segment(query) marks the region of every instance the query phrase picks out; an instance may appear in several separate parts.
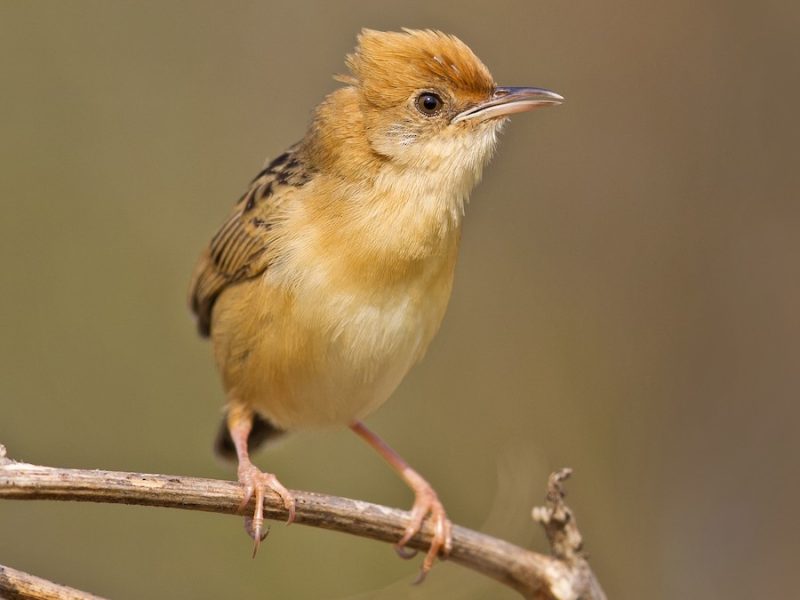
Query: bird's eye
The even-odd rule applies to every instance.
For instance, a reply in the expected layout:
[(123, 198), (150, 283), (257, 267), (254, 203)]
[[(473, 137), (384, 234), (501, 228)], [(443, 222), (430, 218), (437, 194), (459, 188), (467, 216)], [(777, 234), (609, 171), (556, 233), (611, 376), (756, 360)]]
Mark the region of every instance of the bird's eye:
[(434, 93), (428, 92), (424, 92), (417, 97), (416, 101), (416, 105), (419, 111), (428, 116), (434, 115), (440, 111), (443, 105), (443, 102), (439, 96)]

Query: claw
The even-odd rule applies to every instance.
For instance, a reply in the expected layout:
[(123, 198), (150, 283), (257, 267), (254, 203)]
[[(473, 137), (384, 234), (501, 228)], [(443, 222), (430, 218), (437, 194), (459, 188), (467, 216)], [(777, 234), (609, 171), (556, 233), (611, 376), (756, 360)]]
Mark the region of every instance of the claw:
[(281, 499), (289, 514), (287, 525), (295, 520), (295, 502), (293, 496), (277, 479), (273, 474), (261, 472), (254, 464), (240, 464), (239, 473), (239, 480), (244, 486), (243, 498), (239, 508), (240, 513), (244, 510), (255, 494), (255, 504), (253, 516), (245, 518), (245, 528), (247, 532), (254, 541), (253, 558), (257, 554), (260, 544), (269, 534), (269, 526), (264, 530), (264, 522), (263, 509), (266, 491), (269, 490), (277, 494)]
[(270, 528), (269, 526), (263, 531), (258, 530), (253, 524), (254, 519), (251, 517), (245, 517), (244, 524), (245, 530), (250, 537), (255, 540), (262, 541), (268, 536), (270, 532)]
[(422, 584), (425, 580), (427, 576), (428, 571), (427, 571), (422, 568), (421, 568), (417, 575), (417, 577), (413, 580), (411, 585), (417, 586), (418, 585)]
[(398, 544), (393, 547), (398, 556), (403, 559), (406, 560), (412, 559), (417, 556), (418, 552), (416, 549), (412, 549), (406, 548)]
[(416, 494), (415, 500), (411, 513), (411, 519), (404, 532), (403, 536), (394, 548), (401, 558), (412, 558), (417, 552), (404, 547), (421, 529), (425, 519), (429, 514), (434, 531), (430, 547), (424, 558), (419, 574), (413, 584), (419, 584), (424, 580), (439, 554), (443, 560), (448, 556), (452, 548), (452, 525), (446, 515), (445, 509), (432, 488), (425, 483), (417, 486), (415, 490)]
[(244, 524), (245, 530), (250, 537), (254, 540), (252, 558), (255, 558), (261, 542), (266, 539), (270, 532), (270, 528), (268, 525), (265, 530), (261, 531), (262, 525), (254, 525), (254, 519), (251, 517), (246, 517)]
[(430, 515), (433, 531), (430, 547), (424, 559), (419, 575), (414, 583), (421, 583), (432, 567), (437, 556), (444, 560), (450, 554), (452, 547), (452, 526), (436, 493), (427, 481), (409, 466), (406, 461), (360, 421), (354, 421), (350, 426), (352, 430), (384, 457), (415, 493), (415, 500), (411, 512), (411, 517), (402, 537), (396, 545), (395, 550), (401, 558), (412, 558), (417, 551), (405, 549), (405, 545), (421, 530), (425, 518)]

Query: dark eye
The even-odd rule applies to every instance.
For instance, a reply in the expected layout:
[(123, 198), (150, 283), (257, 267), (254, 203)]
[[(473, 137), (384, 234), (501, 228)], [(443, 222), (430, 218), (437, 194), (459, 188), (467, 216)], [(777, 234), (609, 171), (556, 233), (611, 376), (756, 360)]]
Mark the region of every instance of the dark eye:
[(443, 105), (443, 102), (439, 96), (430, 92), (424, 92), (417, 97), (416, 104), (417, 108), (424, 114), (430, 116), (435, 114), (440, 111)]

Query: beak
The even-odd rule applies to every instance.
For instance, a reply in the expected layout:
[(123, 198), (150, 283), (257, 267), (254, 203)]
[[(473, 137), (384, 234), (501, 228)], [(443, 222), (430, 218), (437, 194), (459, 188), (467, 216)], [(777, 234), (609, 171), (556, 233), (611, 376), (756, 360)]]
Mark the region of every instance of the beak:
[(451, 122), (456, 123), (462, 121), (480, 121), (508, 116), (512, 114), (533, 110), (537, 108), (558, 105), (565, 101), (562, 96), (552, 91), (546, 89), (530, 87), (497, 87), (490, 99), (456, 115)]

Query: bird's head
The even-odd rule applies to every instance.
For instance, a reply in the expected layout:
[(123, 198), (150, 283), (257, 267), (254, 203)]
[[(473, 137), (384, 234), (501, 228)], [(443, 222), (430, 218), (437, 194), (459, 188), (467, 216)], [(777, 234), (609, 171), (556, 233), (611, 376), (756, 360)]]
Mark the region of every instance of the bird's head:
[(509, 115), (561, 103), (563, 97), (546, 89), (498, 86), (481, 60), (458, 38), (438, 31), (406, 29), (402, 32), (381, 32), (364, 29), (358, 39), (358, 46), (345, 60), (351, 74), (337, 77), (349, 86), (345, 104), (356, 104), (349, 109), (358, 112), (364, 128), (357, 133), (369, 143), (371, 151), (401, 166), (434, 170), (479, 171), (492, 154), (499, 129)]

